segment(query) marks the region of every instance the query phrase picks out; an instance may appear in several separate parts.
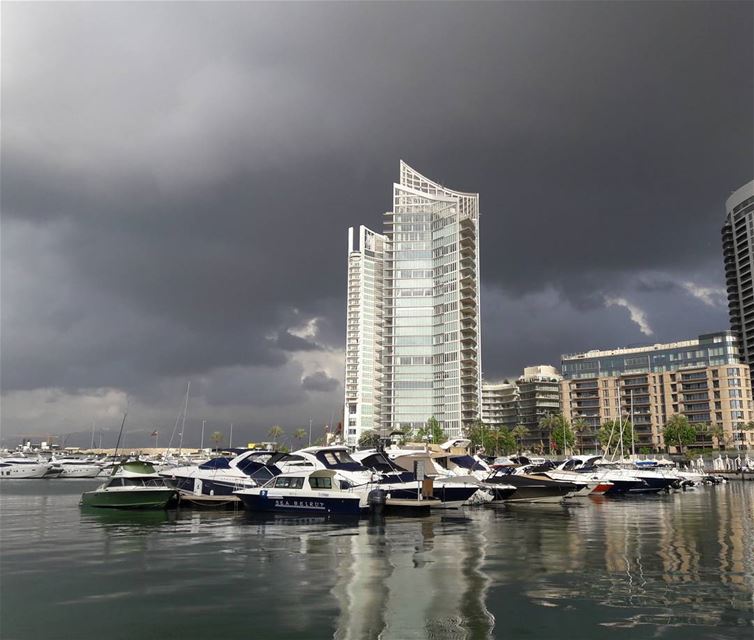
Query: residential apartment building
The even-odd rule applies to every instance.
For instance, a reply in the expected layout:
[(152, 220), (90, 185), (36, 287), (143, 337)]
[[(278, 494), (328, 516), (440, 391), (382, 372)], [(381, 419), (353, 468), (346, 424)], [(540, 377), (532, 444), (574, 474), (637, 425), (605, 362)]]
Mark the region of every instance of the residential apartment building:
[(560, 385), (562, 377), (556, 367), (547, 365), (525, 367), (522, 376), (518, 378), (517, 385), (519, 394), (518, 409), (518, 423), (526, 428), (528, 433), (522, 440), (524, 447), (532, 450), (549, 451), (550, 445), (549, 432), (540, 426), (542, 419), (561, 412), (560, 393)]
[(517, 383), (504, 382), (496, 383), (482, 383), (482, 411), (481, 416), (484, 423), (493, 428), (504, 428), (513, 429), (518, 423), (518, 402), (519, 396)]
[[(479, 416), (481, 404), (480, 362), (478, 226), (479, 216), (478, 195), (450, 190), (428, 179), (401, 161), (399, 183), (393, 185), (393, 209), (384, 214), (384, 234), (379, 236), (383, 250), (373, 252), (374, 271), (381, 271), (381, 290), (375, 282), (374, 294), (369, 296), (360, 286), (362, 275), (360, 269), (353, 269), (351, 260), (364, 262), (356, 256), (362, 249), (349, 246), (349, 332), (353, 318), (374, 318), (374, 348), (362, 346), (361, 340), (371, 340), (364, 334), (359, 334), (347, 355), (345, 410), (347, 444), (355, 444), (365, 429), (380, 429), (384, 434), (397, 429), (407, 431), (421, 427), (433, 415), (448, 435), (457, 436)], [(359, 373), (372, 371), (371, 377), (363, 375), (357, 383)]]
[(740, 428), (753, 419), (750, 368), (740, 362), (738, 342), (732, 331), (702, 335), (693, 340), (640, 347), (587, 352), (562, 356), (562, 372), (564, 379), (561, 384), (563, 413), (572, 423), (577, 420), (586, 424), (579, 438), (584, 447), (597, 446), (597, 430), (607, 420), (630, 419), (633, 423), (637, 450), (663, 450), (662, 428), (673, 414), (685, 414), (691, 423), (700, 427), (717, 426), (723, 430), (723, 444), (704, 435), (698, 437), (697, 446), (716, 446), (720, 444), (742, 448), (754, 447), (754, 433)]
[(345, 401), (348, 408), (346, 430), (346, 441), (355, 446), (359, 434), (367, 430), (378, 430), (380, 426), (380, 395), (382, 383), (383, 273), (385, 237), (361, 225), (356, 235), (351, 227), (348, 233), (348, 277), (346, 342)]
[(752, 281), (752, 263), (754, 259), (754, 180), (734, 192), (726, 201), (726, 220), (722, 230), (722, 237), (726, 282), (731, 329), (738, 337), (742, 360), (749, 365), (754, 364), (754, 287)]

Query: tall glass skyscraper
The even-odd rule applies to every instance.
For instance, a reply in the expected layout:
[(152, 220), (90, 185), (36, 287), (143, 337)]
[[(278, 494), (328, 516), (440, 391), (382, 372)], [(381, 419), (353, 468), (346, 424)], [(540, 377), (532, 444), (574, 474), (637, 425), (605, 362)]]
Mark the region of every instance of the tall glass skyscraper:
[(349, 255), (345, 411), (347, 443), (355, 444), (365, 429), (387, 433), (396, 429), (405, 431), (422, 427), (431, 416), (436, 418), (448, 436), (457, 436), (479, 415), (481, 384), (479, 312), (478, 195), (450, 190), (430, 180), (401, 162), (399, 183), (393, 185), (393, 209), (384, 215), (384, 236), (360, 227), (358, 247), (354, 242), (354, 229), (349, 229)]
[(754, 365), (754, 285), (752, 279), (752, 264), (754, 260), (754, 181), (750, 181), (734, 192), (726, 201), (726, 219), (722, 229), (722, 235), (726, 282), (731, 328), (738, 338), (742, 360), (750, 366)]

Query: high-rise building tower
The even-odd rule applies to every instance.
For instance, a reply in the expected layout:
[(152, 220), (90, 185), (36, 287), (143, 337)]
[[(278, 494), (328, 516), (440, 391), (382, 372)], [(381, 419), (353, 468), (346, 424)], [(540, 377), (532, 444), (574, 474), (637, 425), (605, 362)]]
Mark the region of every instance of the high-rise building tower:
[(754, 260), (754, 181), (750, 181), (734, 192), (726, 201), (726, 220), (722, 230), (722, 236), (726, 281), (731, 329), (737, 335), (742, 359), (747, 364), (754, 365), (754, 287), (752, 283), (752, 264)]
[[(383, 247), (367, 258), (382, 269), (379, 295), (376, 276), (374, 283), (375, 295), (368, 296), (366, 288), (360, 285), (364, 269), (354, 268), (355, 263), (366, 264), (365, 248), (352, 249), (349, 254), (349, 299), (345, 412), (347, 444), (355, 444), (364, 429), (379, 429), (384, 433), (397, 429), (408, 431), (423, 426), (430, 417), (435, 417), (448, 436), (457, 436), (479, 416), (481, 398), (479, 308), (478, 195), (450, 190), (428, 179), (401, 162), (399, 183), (393, 186), (393, 209), (384, 215), (384, 236), (372, 235)], [(357, 328), (357, 318), (373, 319), (373, 338), (368, 338)], [(364, 340), (374, 339), (374, 349), (364, 347)], [(366, 412), (371, 401), (371, 414)]]
[(346, 354), (345, 394), (346, 440), (354, 445), (363, 431), (380, 429), (380, 405), (382, 382), (383, 284), (383, 270), (385, 237), (370, 230), (363, 225), (358, 228), (358, 236), (354, 238), (354, 228), (349, 228)]

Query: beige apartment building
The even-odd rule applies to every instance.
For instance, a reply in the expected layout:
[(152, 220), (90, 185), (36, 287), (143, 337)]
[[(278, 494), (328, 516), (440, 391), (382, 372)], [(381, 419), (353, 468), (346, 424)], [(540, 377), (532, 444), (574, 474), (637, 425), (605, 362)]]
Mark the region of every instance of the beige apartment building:
[(598, 446), (597, 431), (607, 420), (631, 419), (634, 426), (637, 452), (664, 450), (662, 429), (673, 414), (683, 414), (697, 427), (719, 426), (724, 434), (719, 439), (702, 432), (698, 437), (696, 447), (754, 449), (754, 432), (742, 428), (753, 419), (750, 367), (740, 362), (737, 339), (731, 332), (704, 335), (692, 340), (641, 347), (587, 352), (562, 357), (563, 380), (561, 384), (562, 412), (572, 422), (580, 419), (586, 426), (578, 437), (585, 449)]

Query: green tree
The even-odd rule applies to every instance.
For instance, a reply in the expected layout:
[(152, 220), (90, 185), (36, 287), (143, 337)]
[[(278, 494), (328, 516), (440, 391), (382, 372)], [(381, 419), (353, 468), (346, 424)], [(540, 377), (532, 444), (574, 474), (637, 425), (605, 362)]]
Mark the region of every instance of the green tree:
[(599, 428), (597, 436), (607, 456), (617, 453), (620, 449), (620, 433), (622, 428), (623, 434), (623, 446), (624, 452), (630, 453), (633, 436), (633, 426), (630, 421), (608, 420)]
[(517, 450), (520, 452), (522, 448), (522, 441), (528, 434), (528, 430), (524, 424), (520, 424), (511, 429), (511, 434), (514, 438), (517, 446)]
[(216, 431), (211, 434), (210, 439), (214, 444), (214, 448), (217, 449), (222, 441), (224, 437), (222, 432)]
[(576, 446), (579, 452), (579, 453), (583, 453), (583, 433), (587, 430), (589, 425), (586, 421), (581, 418), (577, 418), (572, 422), (571, 426), (576, 438)]
[(674, 414), (668, 420), (663, 429), (663, 439), (666, 447), (673, 446), (677, 446), (680, 452), (684, 453), (684, 448), (696, 441), (697, 433), (695, 426), (691, 424), (686, 416), (681, 414)]
[(516, 438), (510, 429), (502, 428), (497, 430), (496, 443), (496, 453), (502, 452), (503, 454), (507, 455), (516, 451), (517, 445)]
[(716, 440), (718, 449), (724, 449), (727, 445), (727, 441), (725, 432), (721, 425), (716, 423), (712, 423), (704, 427), (703, 431), (706, 437), (709, 437), (710, 440), (709, 444), (712, 449), (715, 441)]
[(550, 447), (554, 444), (557, 451), (564, 453), (568, 447), (572, 448), (574, 444), (574, 435), (569, 422), (561, 413), (549, 414), (543, 417), (539, 423), (540, 428), (548, 432)]
[(439, 444), (446, 441), (447, 437), (436, 418), (432, 415), (427, 421), (425, 425), (417, 430), (415, 436), (420, 441), (427, 441), (433, 444)]
[(365, 449), (369, 449), (378, 447), (380, 443), (380, 435), (375, 431), (371, 430), (367, 430), (362, 433), (358, 440), (358, 447)]
[(306, 430), (302, 428), (298, 428), (293, 434), (293, 438), (297, 441), (298, 445), (297, 448), (301, 448), (301, 444), (305, 438), (306, 439), (308, 434)]
[(277, 443), (280, 438), (285, 434), (283, 428), (278, 425), (275, 425), (269, 430), (268, 435), (273, 441)]
[(487, 443), (484, 441), (488, 439), (490, 428), (482, 420), (478, 419), (473, 421), (467, 432), (467, 436), (471, 443), (476, 448), (482, 448), (487, 449)]

